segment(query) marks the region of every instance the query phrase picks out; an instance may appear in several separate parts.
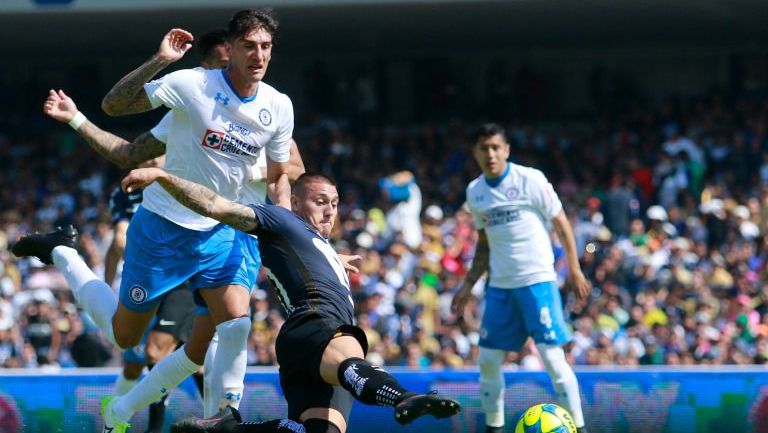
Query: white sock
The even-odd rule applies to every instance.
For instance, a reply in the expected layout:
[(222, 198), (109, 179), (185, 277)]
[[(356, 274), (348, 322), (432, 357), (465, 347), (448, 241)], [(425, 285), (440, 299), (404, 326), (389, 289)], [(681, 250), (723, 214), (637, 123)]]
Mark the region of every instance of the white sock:
[(219, 409), (229, 405), (237, 409), (241, 400), (244, 387), (244, 379), (247, 362), (247, 354), (246, 345), (252, 322), (246, 317), (241, 317), (218, 324), (216, 328), (219, 337), (219, 343), (216, 351), (211, 373), (213, 378), (220, 378), (223, 392), (218, 395), (219, 401), (218, 405)]
[(567, 363), (563, 349), (559, 346), (543, 344), (536, 344), (551, 380), (561, 406), (568, 410), (572, 417), (577, 428), (584, 427), (584, 418), (582, 409), (578, 382), (572, 367)]
[(125, 394), (131, 390), (134, 386), (138, 380), (131, 380), (127, 379), (123, 373), (120, 373), (117, 378), (115, 383), (114, 392), (116, 396), (121, 396)]
[(208, 418), (214, 415), (218, 412), (219, 399), (223, 392), (221, 381), (219, 377), (214, 377), (212, 373), (215, 355), (218, 345), (218, 333), (214, 333), (205, 356), (204, 367), (204, 385), (203, 400), (204, 418)]
[(505, 382), (501, 368), (506, 352), (502, 350), (492, 349), (480, 347), (478, 361), (480, 372), (480, 381), (479, 379), (481, 404), (486, 416), (486, 425), (493, 427), (503, 427), (505, 423), (504, 408), (504, 404)]
[(113, 412), (118, 419), (124, 422), (128, 422), (135, 412), (159, 400), (171, 390), (175, 388), (186, 378), (199, 369), (200, 366), (191, 361), (186, 354), (183, 346), (157, 363), (140, 382), (126, 394), (117, 399), (113, 407)]
[(108, 340), (117, 346), (112, 325), (112, 318), (117, 310), (118, 302), (114, 291), (103, 281), (98, 278), (79, 255), (75, 249), (64, 246), (57, 246), (52, 250), (51, 257), (57, 268), (62, 272), (69, 284), (77, 301), (102, 331)]

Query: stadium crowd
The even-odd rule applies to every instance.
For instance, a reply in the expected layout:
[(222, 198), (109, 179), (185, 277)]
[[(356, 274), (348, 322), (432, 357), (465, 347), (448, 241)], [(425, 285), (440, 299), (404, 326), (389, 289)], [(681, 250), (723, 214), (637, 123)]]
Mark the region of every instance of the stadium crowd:
[[(572, 221), (584, 269), (595, 289), (590, 299), (579, 301), (568, 295), (566, 308), (574, 336), (569, 358), (574, 365), (763, 364), (768, 358), (768, 100), (729, 99), (714, 95), (643, 108), (631, 105), (589, 122), (505, 122), (514, 161), (541, 169), (553, 183)], [(360, 272), (350, 279), (359, 322), (369, 338), (371, 362), (389, 365), (456, 368), (476, 365), (479, 319), (483, 306), (481, 284), (461, 321), (450, 312), (451, 300), (471, 262), (476, 236), (469, 213), (462, 208), (466, 183), (480, 174), (469, 151), (472, 123), (456, 119), (438, 123), (424, 122), (411, 126), (376, 125), (368, 120), (314, 116), (312, 121), (297, 122), (295, 137), (307, 167), (334, 175), (341, 190), (340, 221), (333, 236), (338, 251), (363, 255)], [(8, 251), (19, 235), (72, 223), (82, 232), (79, 249), (98, 274), (113, 233), (106, 199), (123, 174), (81, 143), (73, 132), (49, 125), (36, 132), (0, 134), (0, 365), (5, 367), (40, 368), (116, 365), (120, 359), (74, 304), (63, 276), (36, 260), (17, 259)], [(252, 297), (253, 327), (249, 342), (249, 365), (275, 365), (274, 342), (284, 317), (264, 277)], [(519, 353), (509, 353), (508, 362), (526, 369), (543, 369), (532, 344)], [(556, 261), (559, 275), (565, 276), (564, 261)]]

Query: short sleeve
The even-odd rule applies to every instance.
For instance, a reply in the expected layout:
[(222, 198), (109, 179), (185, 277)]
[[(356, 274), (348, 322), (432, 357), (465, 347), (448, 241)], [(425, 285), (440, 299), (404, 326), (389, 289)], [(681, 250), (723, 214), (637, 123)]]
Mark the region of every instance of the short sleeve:
[(551, 219), (558, 215), (562, 209), (562, 204), (552, 185), (540, 171), (534, 170), (531, 179), (530, 186), (531, 188), (530, 195), (533, 205), (540, 210), (547, 219)]
[(274, 161), (282, 163), (288, 162), (290, 158), (290, 142), (293, 136), (294, 120), (294, 114), (291, 99), (286, 95), (282, 95), (280, 109), (278, 117), (279, 123), (276, 132), (272, 139), (266, 146), (267, 156)]
[(188, 100), (187, 95), (189, 94), (191, 87), (201, 79), (201, 73), (197, 69), (184, 69), (170, 73), (156, 80), (152, 80), (144, 85), (144, 89), (154, 109), (163, 105), (171, 109), (182, 108)]
[(157, 125), (150, 130), (150, 132), (157, 140), (167, 144), (168, 138), (173, 117), (173, 113), (169, 111), (163, 117)]
[(258, 236), (277, 231), (284, 225), (285, 218), (289, 216), (293, 216), (292, 212), (282, 207), (272, 205), (256, 204), (252, 204), (248, 206), (254, 210), (255, 216), (258, 224), (256, 229), (250, 233)]

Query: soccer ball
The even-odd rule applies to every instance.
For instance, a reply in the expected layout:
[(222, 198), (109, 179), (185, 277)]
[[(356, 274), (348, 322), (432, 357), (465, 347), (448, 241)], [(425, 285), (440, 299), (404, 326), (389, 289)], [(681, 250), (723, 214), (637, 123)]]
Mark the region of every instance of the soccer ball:
[(548, 404), (540, 404), (530, 407), (520, 418), (515, 429), (515, 433), (578, 433), (575, 424), (570, 414), (564, 409), (558, 405), (546, 403)]

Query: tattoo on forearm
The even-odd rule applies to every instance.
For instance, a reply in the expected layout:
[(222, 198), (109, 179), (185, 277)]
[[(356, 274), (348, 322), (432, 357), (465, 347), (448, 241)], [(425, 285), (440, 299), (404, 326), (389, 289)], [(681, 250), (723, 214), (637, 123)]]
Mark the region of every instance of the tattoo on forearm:
[(219, 196), (207, 187), (186, 180), (173, 175), (169, 176), (158, 181), (179, 203), (201, 215), (216, 219), (237, 229), (249, 232), (256, 228), (256, 221), (254, 213), (251, 208), (227, 200)]
[(165, 144), (154, 138), (150, 133), (146, 132), (139, 136), (134, 142), (130, 142), (120, 137), (103, 130), (98, 127), (90, 121), (86, 121), (78, 131), (81, 135), (95, 151), (107, 160), (123, 168), (131, 168), (143, 162), (161, 155), (165, 153)]
[(144, 84), (169, 64), (153, 56), (149, 60), (122, 78), (107, 94), (104, 98), (102, 104), (103, 109), (110, 115), (121, 115), (137, 113), (148, 111), (152, 109), (148, 99), (140, 97)]

